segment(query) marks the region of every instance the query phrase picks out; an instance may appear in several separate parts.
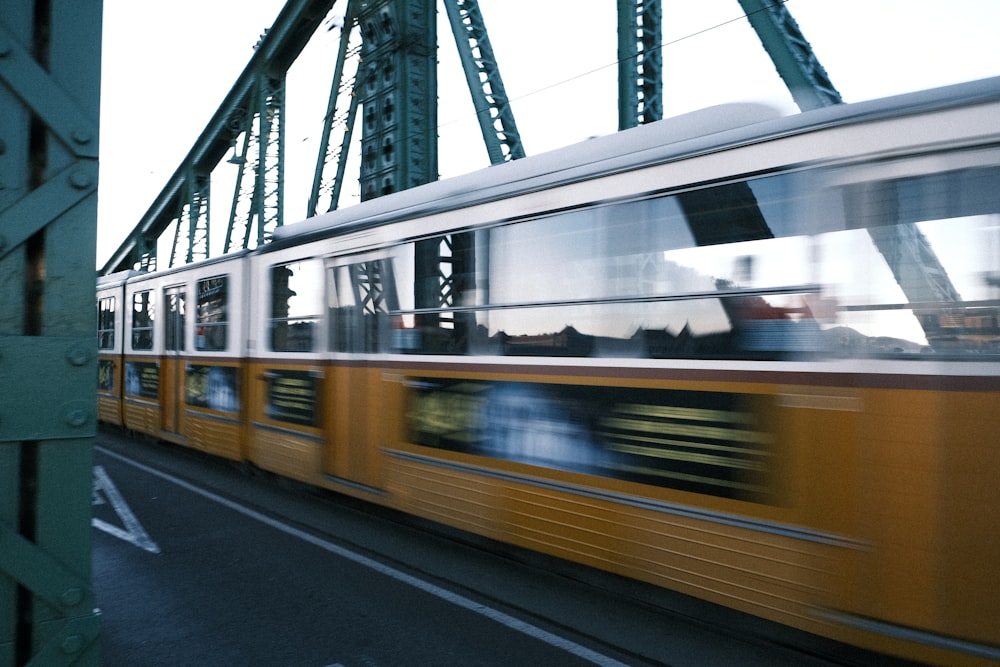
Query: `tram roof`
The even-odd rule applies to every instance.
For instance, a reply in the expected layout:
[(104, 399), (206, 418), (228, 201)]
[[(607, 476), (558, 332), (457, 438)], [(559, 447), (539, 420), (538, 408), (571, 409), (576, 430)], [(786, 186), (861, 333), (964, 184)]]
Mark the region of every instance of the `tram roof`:
[(774, 107), (753, 103), (737, 103), (721, 105), (588, 140), (584, 142), (405, 190), (278, 228), (270, 244), (260, 250), (356, 231), (403, 219), (411, 219), (438, 212), (540, 190), (559, 185), (749, 143), (849, 123), (901, 116), (1000, 99), (1000, 76), (950, 86), (850, 104), (842, 104), (783, 117)]

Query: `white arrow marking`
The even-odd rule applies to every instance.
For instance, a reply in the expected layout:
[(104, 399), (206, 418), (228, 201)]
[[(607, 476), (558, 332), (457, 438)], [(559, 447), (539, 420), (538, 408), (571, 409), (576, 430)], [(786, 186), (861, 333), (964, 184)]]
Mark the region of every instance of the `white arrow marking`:
[(94, 466), (94, 505), (102, 503), (100, 493), (104, 494), (117, 516), (121, 519), (124, 529), (97, 518), (92, 518), (92, 526), (109, 534), (132, 544), (137, 547), (152, 553), (160, 553), (160, 549), (143, 528), (102, 466)]

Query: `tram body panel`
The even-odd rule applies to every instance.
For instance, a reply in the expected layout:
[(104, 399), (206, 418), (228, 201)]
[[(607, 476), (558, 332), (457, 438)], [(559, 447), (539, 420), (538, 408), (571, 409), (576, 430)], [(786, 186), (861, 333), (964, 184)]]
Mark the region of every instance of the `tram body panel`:
[(995, 387), (992, 391), (917, 391), (901, 389), (868, 390), (861, 449), (863, 474), (856, 492), (861, 510), (857, 533), (859, 538), (878, 547), (859, 553), (850, 613), (882, 619), (906, 627), (921, 628), (988, 643), (996, 641), (1000, 618), (1000, 584), (993, 574), (1000, 555), (999, 521), (993, 513), (984, 511), (984, 501), (996, 497), (995, 482), (1000, 471), (995, 428), (1000, 425), (1000, 398)]
[(124, 319), (125, 425), (133, 430), (231, 459), (242, 459), (243, 423), (241, 404), (245, 330), (245, 252), (189, 267), (130, 277), (125, 287), (126, 315)]
[(393, 420), (388, 386), (383, 379), (383, 369), (377, 366), (333, 363), (329, 370), (331, 394), (326, 403), (332, 425), (323, 459), (323, 472), (330, 481), (357, 485), (373, 491), (380, 491), (385, 487), (383, 450), (389, 441), (389, 425)]
[(112, 275), (99, 278), (97, 285), (98, 380), (97, 397), (97, 416), (99, 421), (117, 426), (123, 426), (122, 399), (124, 372), (122, 359), (124, 321), (124, 283), (131, 272), (121, 272)]
[(181, 432), (188, 446), (233, 460), (244, 460), (245, 424), (246, 346), (248, 261), (245, 256), (239, 255), (231, 259), (199, 266), (186, 275), (186, 289), (190, 296), (190, 313), (184, 323), (187, 352), (179, 358), (179, 377), (184, 381), (175, 394), (183, 420)]
[[(775, 408), (781, 386), (765, 383), (647, 380), (629, 382), (589, 373), (561, 377), (497, 373), (475, 374), (408, 370), (404, 384), (425, 388), (431, 377), (480, 387), (464, 387), (462, 397), (411, 397), (403, 411), (410, 431), (467, 424), (465, 432), (437, 433), (445, 450), (404, 440), (396, 451), (389, 451), (389, 491), (408, 512), (517, 545), (679, 591), (813, 631), (823, 624), (815, 614), (820, 599), (832, 597), (835, 554), (860, 547), (848, 534), (832, 533), (824, 522), (806, 523), (826, 485), (810, 489), (800, 473), (818, 474), (810, 449), (828, 444), (822, 437), (804, 443), (788, 425), (796, 421)], [(525, 406), (517, 421), (523, 433), (549, 431), (551, 436), (517, 452), (502, 452), (494, 441), (510, 439), (494, 421), (489, 436), (479, 431), (484, 412), (504, 412), (482, 401), (488, 385), (552, 386), (560, 381), (582, 396), (597, 388), (599, 401), (622, 395), (621, 404), (604, 408), (598, 422), (579, 432), (560, 410), (574, 411), (563, 401), (539, 407), (546, 397), (535, 394)], [(621, 417), (625, 404), (631, 412), (631, 432), (615, 434), (618, 447), (631, 438), (703, 438), (704, 455), (689, 456), (666, 445), (620, 461), (598, 461), (593, 451), (581, 453), (574, 470), (552, 468), (538, 461), (561, 448), (574, 447)], [(747, 465), (755, 461), (738, 458), (756, 443), (767, 447), (768, 489), (736, 482), (745, 494), (759, 495), (758, 502), (684, 491), (698, 475), (686, 461), (677, 469), (642, 470), (638, 474), (646, 482), (635, 481), (635, 470), (645, 468), (640, 457), (705, 458), (720, 479), (694, 482), (694, 486), (719, 483), (716, 493), (730, 493), (727, 465)], [(732, 397), (742, 410), (733, 420), (711, 404)], [(681, 392), (686, 398), (680, 407), (651, 401)], [(641, 420), (655, 411), (676, 416), (675, 422)], [(767, 433), (731, 428), (750, 422), (767, 425)], [(655, 474), (669, 475), (666, 486), (649, 485)], [(573, 436), (573, 442), (560, 441), (560, 432)], [(453, 417), (450, 424), (439, 419), (445, 411)], [(825, 434), (832, 441), (842, 427)], [(431, 442), (425, 431), (417, 439)], [(561, 466), (571, 460), (560, 454)]]
[[(866, 630), (863, 624), (839, 626), (832, 618), (874, 618), (898, 628), (916, 628), (989, 643), (996, 639), (997, 599), (992, 569), (997, 557), (996, 518), (982, 512), (984, 497), (997, 495), (986, 487), (996, 475), (996, 449), (990, 429), (1000, 414), (998, 391), (953, 392), (846, 386), (827, 381), (817, 385), (742, 383), (735, 379), (725, 383), (644, 382), (639, 386), (765, 396), (766, 421), (773, 425), (773, 452), (784, 460), (774, 484), (783, 490), (773, 506), (721, 499), (470, 454), (417, 445), (405, 439), (388, 454), (388, 492), (401, 509), (444, 524), (679, 591), (792, 626), (917, 659), (927, 659), (928, 649)], [(431, 377), (470, 382), (554, 382), (551, 376), (452, 373), (410, 369), (403, 384), (418, 387)], [(438, 423), (410, 398), (402, 414), (406, 420)], [(588, 375), (582, 380), (594, 386), (623, 388), (620, 379)], [(477, 421), (462, 415), (458, 401), (448, 401), (455, 425)], [(476, 435), (451, 433), (452, 440), (476, 441)], [(985, 465), (968, 470), (972, 459)], [(580, 383), (580, 375), (561, 379)]]
[(123, 426), (121, 386), (122, 387), (123, 370), (119, 355), (115, 354), (107, 355), (101, 354), (98, 361), (99, 367), (99, 389), (97, 399), (97, 413), (99, 421), (117, 426)]

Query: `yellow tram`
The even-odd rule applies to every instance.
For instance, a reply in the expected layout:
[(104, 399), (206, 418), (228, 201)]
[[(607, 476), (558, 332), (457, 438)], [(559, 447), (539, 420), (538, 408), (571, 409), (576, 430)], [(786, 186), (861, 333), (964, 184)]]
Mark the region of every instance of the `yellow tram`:
[(268, 246), (173, 270), (112, 275), (98, 282), (101, 419), (491, 538), (647, 582), (868, 649), (939, 664), (990, 664), (1000, 660), (1000, 485), (1000, 94), (1000, 78), (781, 118), (762, 106), (732, 105), (669, 120), (386, 197), (281, 228)]

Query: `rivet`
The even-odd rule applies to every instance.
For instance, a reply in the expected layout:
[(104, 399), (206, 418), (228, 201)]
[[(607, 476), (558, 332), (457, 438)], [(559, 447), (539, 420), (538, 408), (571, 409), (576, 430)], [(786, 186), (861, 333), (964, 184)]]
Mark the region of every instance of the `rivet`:
[(75, 634), (66, 637), (61, 644), (61, 650), (66, 654), (74, 654), (79, 652), (84, 646), (84, 638), (80, 635)]
[(70, 175), (70, 184), (77, 189), (83, 189), (88, 188), (92, 183), (91, 175), (82, 169), (76, 169)]
[(86, 350), (79, 346), (74, 346), (66, 353), (66, 358), (69, 363), (74, 366), (83, 366), (88, 360), (90, 356)]
[(85, 144), (91, 141), (92, 135), (90, 131), (85, 128), (78, 128), (71, 131), (71, 136), (74, 141), (79, 144)]
[(70, 587), (61, 594), (60, 599), (61, 603), (66, 607), (73, 607), (80, 603), (83, 599), (83, 590), (77, 587)]
[(88, 415), (86, 411), (82, 409), (72, 409), (65, 413), (64, 418), (67, 424), (73, 427), (80, 427), (86, 424), (88, 420)]

